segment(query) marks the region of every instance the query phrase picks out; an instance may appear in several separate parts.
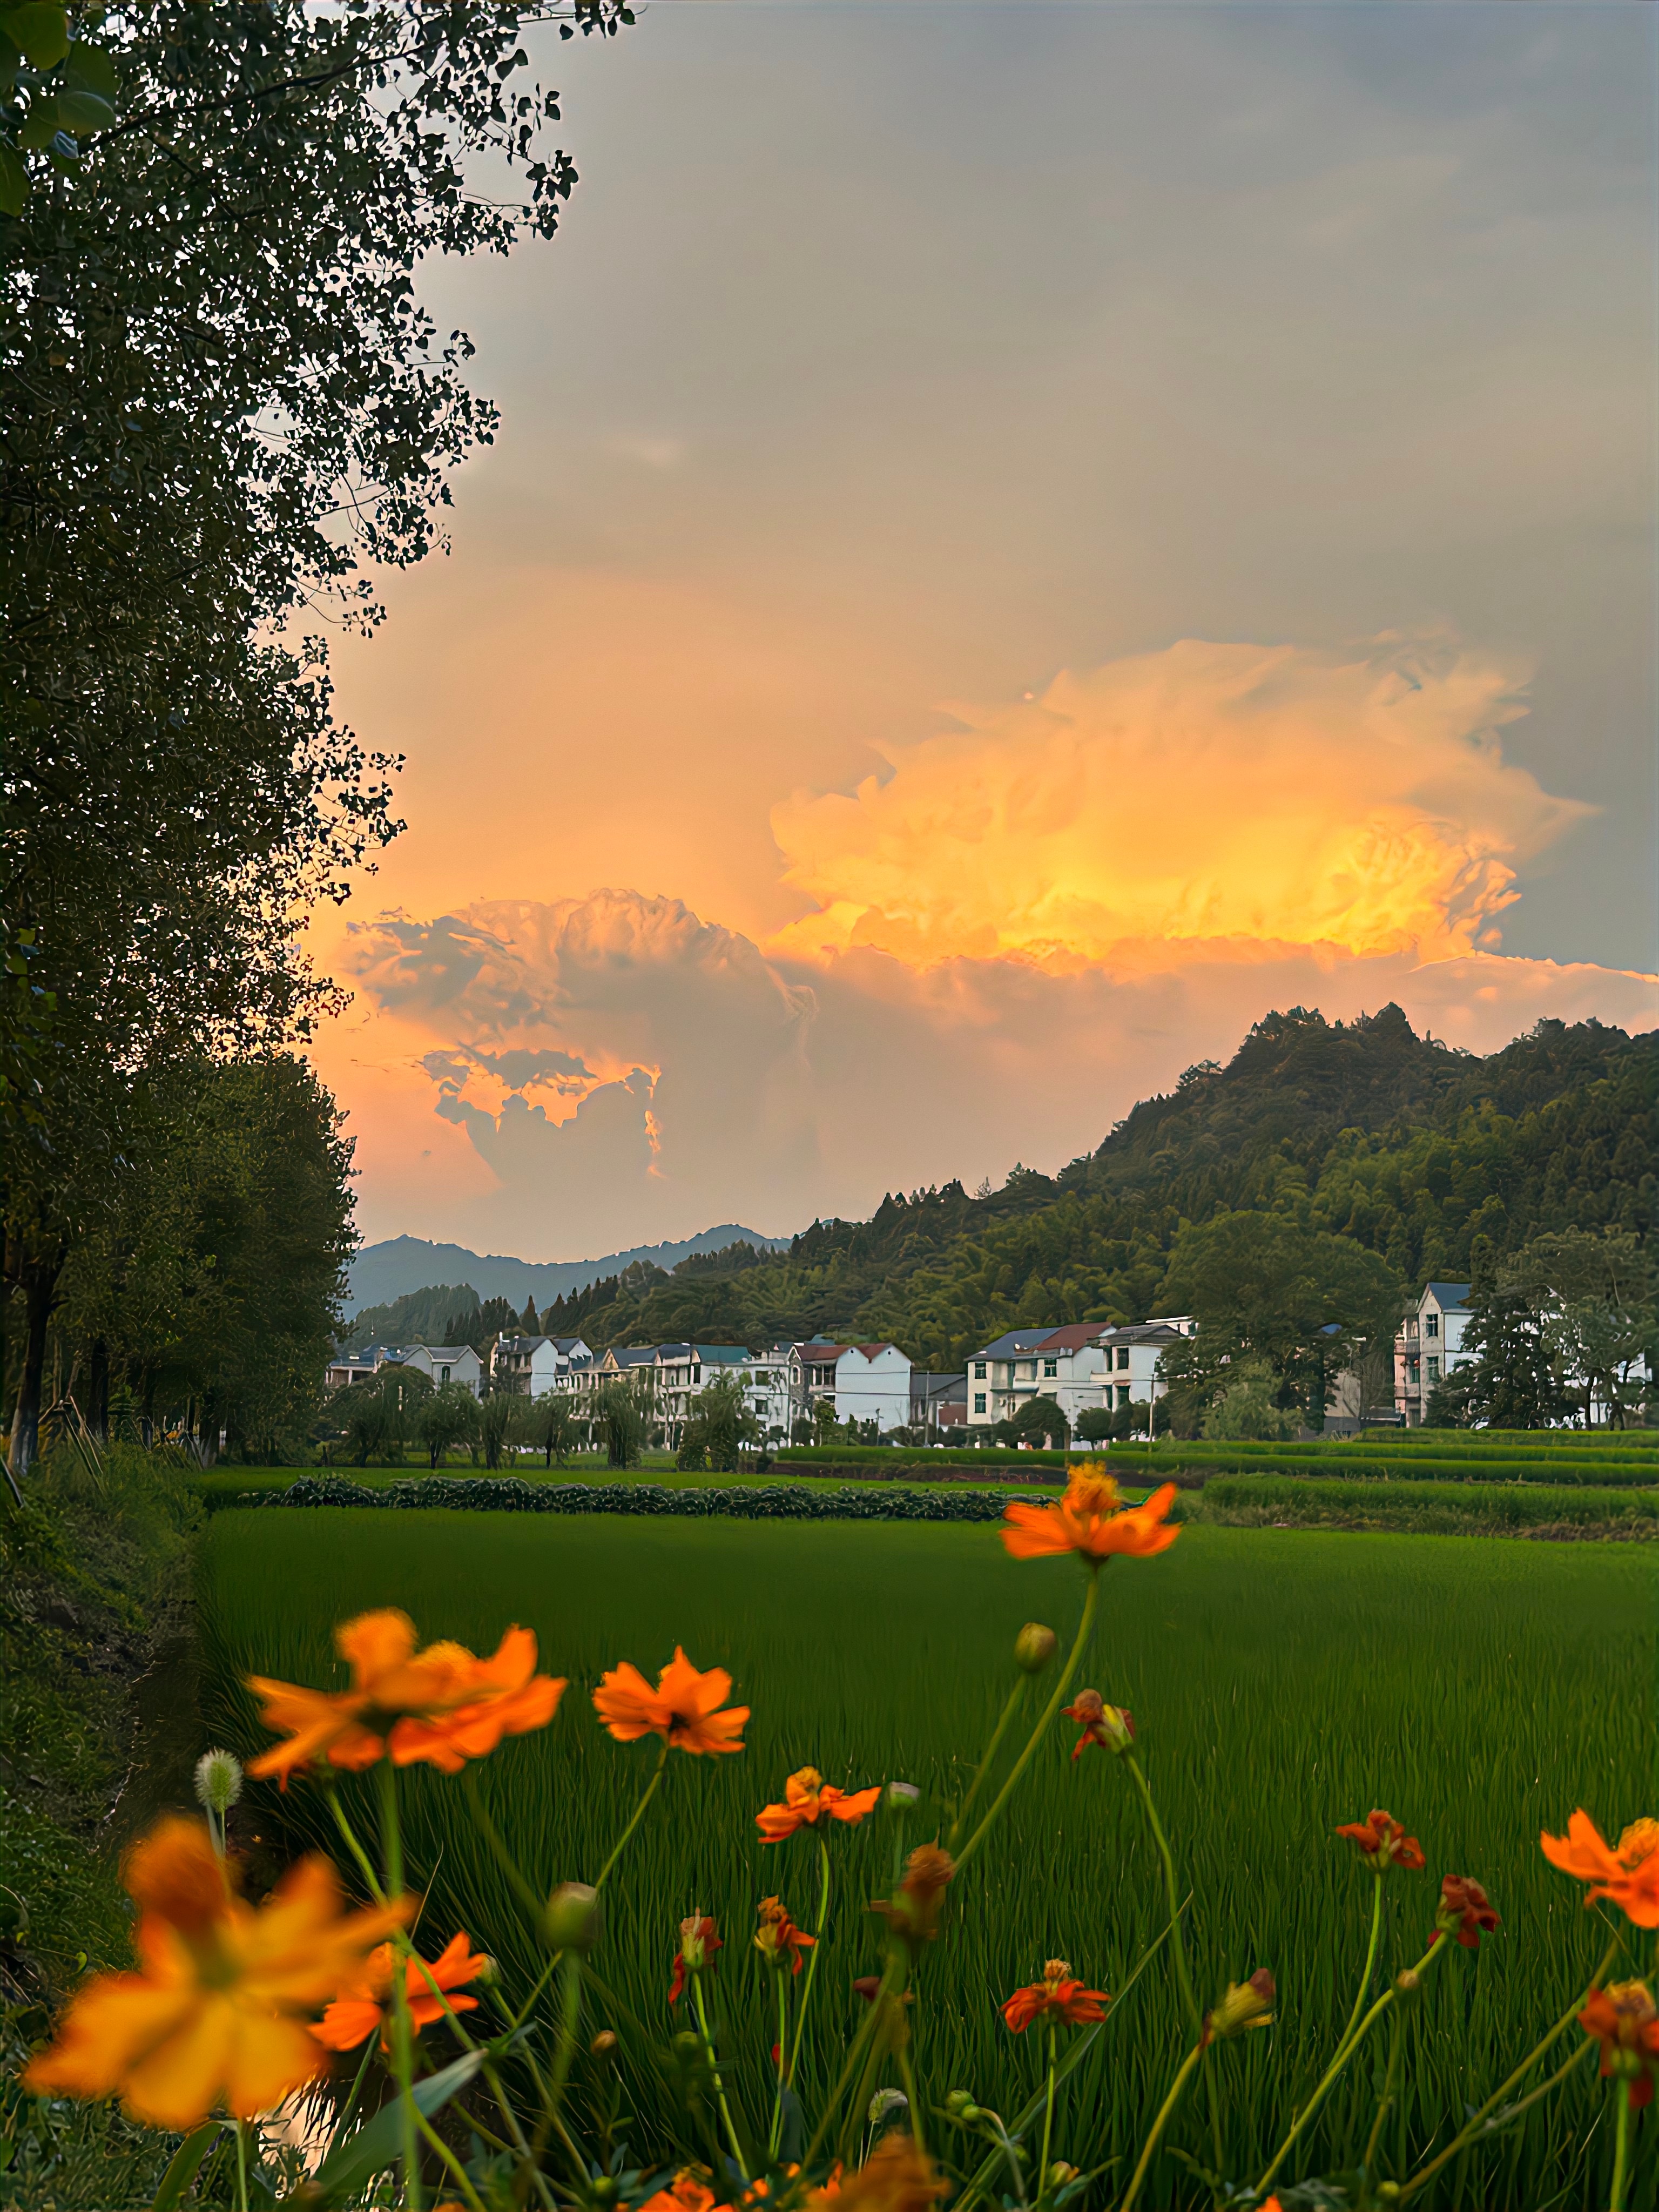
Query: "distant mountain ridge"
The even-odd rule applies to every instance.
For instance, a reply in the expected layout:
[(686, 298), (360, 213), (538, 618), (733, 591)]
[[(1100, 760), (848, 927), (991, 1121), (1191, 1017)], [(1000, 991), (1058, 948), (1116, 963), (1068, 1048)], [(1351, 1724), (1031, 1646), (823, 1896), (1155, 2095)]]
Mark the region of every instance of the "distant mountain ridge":
[(349, 1271), (349, 1291), (343, 1309), (348, 1319), (362, 1308), (386, 1304), (409, 1293), (439, 1284), (469, 1285), (483, 1299), (503, 1296), (520, 1307), (532, 1296), (538, 1307), (642, 1262), (669, 1272), (681, 1261), (745, 1242), (763, 1250), (787, 1250), (791, 1239), (768, 1237), (746, 1227), (731, 1224), (714, 1226), (690, 1238), (633, 1249), (590, 1260), (538, 1263), (507, 1255), (481, 1255), (455, 1243), (439, 1243), (404, 1235), (362, 1247)]

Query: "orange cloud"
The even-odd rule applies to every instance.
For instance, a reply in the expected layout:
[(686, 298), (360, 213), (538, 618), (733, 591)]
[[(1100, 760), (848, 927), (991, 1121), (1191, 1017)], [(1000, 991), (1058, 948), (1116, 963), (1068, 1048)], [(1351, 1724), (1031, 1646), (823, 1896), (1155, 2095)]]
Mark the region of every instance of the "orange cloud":
[(817, 910), (777, 933), (768, 950), (808, 959), (869, 945), (921, 967), (957, 957), (1018, 959), (1062, 972), (1085, 963), (1131, 974), (1204, 955), (1256, 960), (1307, 947), (1334, 957), (1449, 958), (1496, 943), (1495, 918), (1516, 896), (1516, 868), (1591, 809), (1547, 795), (1529, 773), (1503, 760), (1498, 732), (1522, 712), (1515, 671), (1463, 652), (1412, 650), (1389, 641), (1342, 658), (1294, 647), (1189, 642), (1055, 679), (1039, 700), (985, 712), (957, 708), (958, 729), (886, 750), (894, 773), (862, 782), (853, 796), (797, 794), (772, 812), (788, 883), (816, 901)]

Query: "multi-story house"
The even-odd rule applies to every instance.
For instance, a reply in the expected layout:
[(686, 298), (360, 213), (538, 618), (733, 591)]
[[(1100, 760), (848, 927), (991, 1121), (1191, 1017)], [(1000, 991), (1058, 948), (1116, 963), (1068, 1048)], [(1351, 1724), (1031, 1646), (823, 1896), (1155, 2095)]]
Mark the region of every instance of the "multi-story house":
[(418, 1345), (406, 1348), (395, 1355), (403, 1365), (425, 1373), (436, 1389), (452, 1382), (460, 1383), (477, 1397), (483, 1395), (484, 1369), (482, 1362), (471, 1345), (438, 1346)]
[(705, 1346), (681, 1343), (660, 1346), (655, 1348), (654, 1388), (657, 1419), (661, 1423), (665, 1441), (672, 1449), (678, 1446), (696, 1396), (723, 1373), (745, 1376), (753, 1358), (745, 1347), (728, 1345)]
[(909, 1426), (914, 1430), (956, 1431), (964, 1426), (967, 1417), (967, 1373), (937, 1373), (913, 1369), (910, 1380)]
[(830, 1399), (838, 1421), (875, 1422), (878, 1434), (909, 1425), (912, 1362), (894, 1343), (884, 1341), (856, 1345), (836, 1344), (816, 1339), (791, 1346), (788, 1357), (789, 1390), (796, 1418), (811, 1419), (813, 1405), (821, 1399)]
[(1467, 1364), (1472, 1355), (1463, 1351), (1463, 1336), (1471, 1316), (1468, 1306), (1469, 1283), (1429, 1282), (1414, 1306), (1407, 1309), (1395, 1350), (1396, 1404), (1408, 1425), (1420, 1425), (1431, 1393), (1436, 1385)]
[(1157, 1362), (1164, 1350), (1193, 1331), (1190, 1316), (1173, 1316), (1125, 1326), (1091, 1322), (1012, 1330), (972, 1355), (967, 1378), (967, 1425), (970, 1432), (1015, 1417), (1024, 1405), (1040, 1395), (1054, 1400), (1069, 1425), (1086, 1411), (1113, 1410), (1139, 1401), (1152, 1402), (1163, 1390)]
[(538, 1336), (501, 1337), (491, 1349), (490, 1370), (493, 1387), (537, 1398), (562, 1386), (562, 1379), (574, 1362), (592, 1359), (592, 1350), (580, 1338)]

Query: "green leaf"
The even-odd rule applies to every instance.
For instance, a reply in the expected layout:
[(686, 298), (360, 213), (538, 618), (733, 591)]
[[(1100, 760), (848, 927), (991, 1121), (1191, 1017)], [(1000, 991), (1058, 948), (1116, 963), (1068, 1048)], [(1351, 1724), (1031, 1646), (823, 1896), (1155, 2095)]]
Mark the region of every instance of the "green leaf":
[[(326, 2159), (311, 2183), (322, 2203), (333, 2203), (356, 2193), (369, 2178), (400, 2157), (403, 2146), (403, 2100), (401, 2096), (382, 2108), (372, 2119)], [(484, 2062), (482, 2051), (467, 2052), (440, 2072), (416, 2084), (411, 2094), (415, 2106), (428, 2118), (471, 2082)]]
[(17, 131), (17, 142), (22, 149), (36, 151), (42, 150), (52, 144), (61, 127), (56, 94), (47, 94), (33, 100)]
[(66, 89), (56, 94), (56, 106), (61, 127), (82, 134), (107, 128), (118, 120), (115, 109), (101, 96), (88, 91)]
[(34, 68), (48, 69), (64, 58), (70, 49), (66, 8), (48, 4), (48, 0), (24, 0), (24, 4), (6, 7), (0, 14), (0, 27)]
[(204, 2159), (218, 2135), (221, 2124), (217, 2120), (204, 2123), (185, 2139), (169, 2163), (151, 2207), (151, 2212), (174, 2212), (190, 2189)]
[(106, 50), (87, 40), (77, 40), (70, 47), (66, 59), (66, 75), (70, 84), (95, 94), (112, 106), (118, 100), (118, 84), (112, 59)]
[(16, 217), (21, 214), (28, 189), (26, 167), (15, 149), (3, 140), (0, 140), (0, 213)]

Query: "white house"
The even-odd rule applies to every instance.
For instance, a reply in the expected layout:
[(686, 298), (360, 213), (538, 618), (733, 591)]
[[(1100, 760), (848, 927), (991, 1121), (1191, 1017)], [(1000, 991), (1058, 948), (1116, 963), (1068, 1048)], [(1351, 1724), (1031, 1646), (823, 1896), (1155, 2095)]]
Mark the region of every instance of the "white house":
[(425, 1373), (436, 1389), (454, 1381), (466, 1388), (476, 1396), (483, 1395), (483, 1366), (477, 1354), (469, 1344), (455, 1346), (431, 1346), (416, 1344), (392, 1355), (402, 1365)]
[(574, 1362), (592, 1359), (592, 1350), (580, 1337), (514, 1336), (498, 1339), (491, 1352), (491, 1376), (495, 1387), (537, 1398), (559, 1387)]
[(827, 1398), (833, 1403), (837, 1421), (875, 1422), (879, 1434), (909, 1425), (912, 1362), (890, 1341), (843, 1346), (816, 1339), (791, 1346), (788, 1358), (789, 1394), (797, 1415), (810, 1419), (814, 1402)]
[(1466, 1364), (1472, 1356), (1463, 1351), (1463, 1334), (1471, 1317), (1467, 1303), (1470, 1288), (1469, 1283), (1429, 1282), (1414, 1307), (1407, 1310), (1395, 1347), (1395, 1402), (1409, 1426), (1421, 1425), (1430, 1395), (1437, 1383)]
[(723, 1373), (733, 1375), (742, 1387), (746, 1405), (757, 1421), (764, 1442), (787, 1441), (791, 1416), (787, 1352), (780, 1348), (756, 1352), (742, 1346), (674, 1344), (657, 1347), (657, 1404), (666, 1443), (677, 1448), (696, 1395)]
[(1024, 1405), (1038, 1396), (1054, 1399), (1070, 1425), (1084, 1412), (1115, 1409), (1139, 1401), (1151, 1402), (1163, 1391), (1156, 1364), (1162, 1352), (1193, 1330), (1189, 1316), (1175, 1316), (1127, 1326), (1088, 1322), (1009, 1331), (973, 1355), (969, 1363), (967, 1423), (969, 1432), (1015, 1417)]

